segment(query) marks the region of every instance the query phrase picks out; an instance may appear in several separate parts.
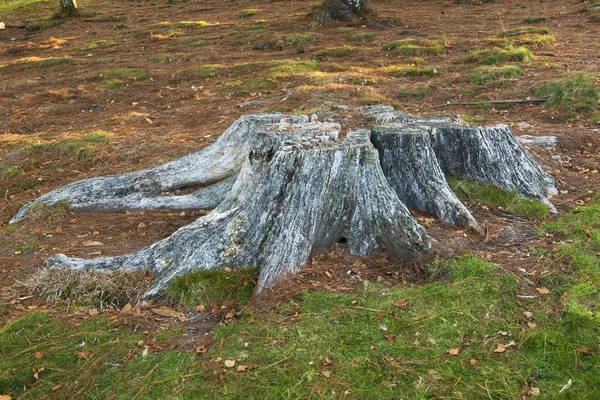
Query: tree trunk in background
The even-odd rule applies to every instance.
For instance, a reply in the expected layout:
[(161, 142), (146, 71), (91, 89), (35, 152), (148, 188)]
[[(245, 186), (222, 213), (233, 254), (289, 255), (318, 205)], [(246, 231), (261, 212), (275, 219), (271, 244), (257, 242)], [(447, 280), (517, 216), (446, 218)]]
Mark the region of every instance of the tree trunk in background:
[(59, 8), (61, 16), (63, 16), (67, 17), (75, 15), (77, 12), (77, 4), (76, 0), (59, 0)]
[(321, 10), (317, 16), (317, 21), (322, 22), (329, 20), (335, 20), (345, 22), (352, 22), (366, 15), (368, 9), (367, 0), (325, 0), (321, 7)]

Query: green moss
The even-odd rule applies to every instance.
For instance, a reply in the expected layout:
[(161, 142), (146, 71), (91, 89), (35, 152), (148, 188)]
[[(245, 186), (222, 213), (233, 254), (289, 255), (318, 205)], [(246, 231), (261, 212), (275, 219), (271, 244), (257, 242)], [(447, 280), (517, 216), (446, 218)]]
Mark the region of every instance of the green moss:
[(43, 59), (38, 59), (34, 57), (17, 61), (18, 66), (19, 65), (25, 70), (41, 68), (51, 68), (65, 64), (70, 61), (70, 57), (55, 57)]
[(77, 159), (81, 159), (89, 157), (94, 153), (94, 144), (104, 142), (111, 136), (109, 133), (102, 131), (98, 131), (92, 133), (56, 142), (40, 142), (32, 144), (21, 151), (34, 154), (37, 153), (52, 152), (67, 155), (74, 155)]
[(79, 46), (71, 48), (72, 51), (82, 52), (87, 51), (107, 49), (108, 48), (118, 46), (118, 43), (113, 41), (105, 40), (99, 40), (97, 41), (88, 43), (81, 46)]
[(199, 38), (190, 37), (186, 37), (180, 39), (175, 43), (185, 45), (191, 48), (204, 47), (208, 45), (208, 42)]
[(547, 22), (547, 19), (543, 17), (537, 17), (529, 16), (531, 17), (526, 17), (522, 22), (526, 24), (530, 24), (545, 23)]
[(316, 35), (313, 33), (308, 33), (306, 34), (299, 34), (289, 35), (285, 36), (284, 40), (286, 44), (295, 46), (297, 53), (304, 53), (306, 44), (312, 42), (316, 39)]

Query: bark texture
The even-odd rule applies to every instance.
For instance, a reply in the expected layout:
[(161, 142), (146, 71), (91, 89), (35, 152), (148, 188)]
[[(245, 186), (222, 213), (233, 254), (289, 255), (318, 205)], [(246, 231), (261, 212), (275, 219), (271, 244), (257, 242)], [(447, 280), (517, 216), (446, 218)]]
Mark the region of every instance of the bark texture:
[[(16, 222), (24, 218), (32, 207), (40, 203), (51, 205), (66, 200), (74, 211), (99, 212), (131, 211), (165, 209), (183, 210), (191, 209), (214, 208), (224, 199), (259, 133), (265, 125), (276, 123), (286, 125), (308, 121), (308, 116), (286, 116), (281, 114), (244, 115), (225, 131), (214, 144), (198, 152), (159, 166), (125, 174), (102, 176), (75, 182), (48, 193), (23, 207), (10, 222)], [(204, 186), (210, 185), (187, 196), (176, 196), (161, 194), (178, 189)]]
[(271, 126), (261, 132), (261, 138), (252, 148), (227, 198), (210, 214), (180, 229), (167, 238), (135, 253), (117, 257), (107, 257), (88, 260), (56, 255), (46, 261), (46, 266), (101, 270), (126, 269), (147, 269), (154, 277), (153, 287), (143, 296), (147, 300), (162, 291), (173, 277), (193, 270), (218, 268), (228, 266), (260, 266), (260, 272), (257, 293), (287, 274), (295, 272), (308, 258), (312, 251), (345, 238), (351, 253), (365, 255), (377, 248), (383, 248), (402, 257), (415, 257), (430, 250), (430, 241), (424, 229), (413, 219), (404, 205), (387, 183), (380, 167), (378, 154), (363, 131), (355, 131), (344, 139), (338, 139), (340, 125), (316, 122), (300, 124), (290, 134), (280, 125)]
[(321, 10), (316, 18), (318, 22), (324, 22), (330, 20), (335, 20), (345, 22), (350, 22), (355, 21), (367, 13), (367, 0), (325, 0), (321, 7)]
[(77, 6), (77, 1), (75, 0), (59, 0), (59, 10), (61, 15), (66, 17), (75, 15), (77, 12), (78, 7)]

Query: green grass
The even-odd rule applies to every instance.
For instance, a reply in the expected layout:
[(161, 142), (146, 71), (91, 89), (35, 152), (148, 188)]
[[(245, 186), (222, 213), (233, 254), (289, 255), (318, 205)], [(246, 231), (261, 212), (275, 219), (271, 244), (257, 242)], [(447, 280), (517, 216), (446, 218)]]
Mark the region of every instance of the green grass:
[(144, 81), (150, 79), (150, 74), (148, 70), (140, 68), (115, 68), (117, 69), (104, 70), (99, 72), (94, 78), (98, 80), (116, 80), (139, 81)]
[(539, 17), (529, 16), (531, 17), (527, 17), (521, 21), (525, 24), (529, 24), (546, 23), (547, 21), (547, 19), (543, 17)]
[(398, 40), (387, 43), (381, 47), (385, 51), (391, 51), (397, 55), (419, 56), (426, 55), (437, 55), (443, 53), (443, 46), (439, 43), (435, 41), (424, 39), (406, 39), (404, 40)]
[(208, 64), (206, 65), (202, 65), (198, 67), (184, 70), (174, 74), (174, 77), (180, 80), (185, 81), (189, 81), (201, 79), (205, 79), (210, 77), (215, 76), (220, 67), (219, 65), (212, 65)]
[(514, 47), (510, 45), (503, 48), (498, 48), (478, 50), (472, 51), (464, 61), (471, 62), (477, 62), (486, 65), (490, 65), (507, 62), (516, 62), (525, 63), (531, 61), (534, 56), (531, 50), (525, 47)]
[(323, 60), (331, 57), (338, 58), (345, 57), (357, 51), (357, 48), (352, 46), (338, 46), (340, 47), (335, 47), (323, 49), (313, 53), (312, 58), (319, 60)]
[(467, 82), (471, 84), (484, 85), (492, 87), (500, 87), (505, 86), (509, 83), (511, 83), (514, 78), (524, 75), (523, 71), (520, 67), (512, 65), (506, 65), (501, 67), (493, 66), (481, 66), (474, 69), (467, 74)]
[(385, 67), (385, 71), (389, 74), (396, 77), (411, 77), (424, 76), (429, 77), (438, 74), (438, 70), (434, 67), (421, 67), (410, 65), (396, 65), (394, 66)]
[(182, 29), (196, 29), (201, 28), (209, 24), (205, 21), (190, 21), (170, 22), (166, 21), (157, 24), (149, 25), (146, 29), (154, 32), (159, 31), (168, 31)]
[[(292, 398), (337, 398), (345, 392), (344, 398), (370, 399), (483, 398), (520, 398), (538, 388), (541, 398), (597, 398), (600, 394), (599, 321), (567, 301), (565, 310), (560, 311), (562, 293), (589, 299), (598, 286), (582, 283), (569, 284), (565, 287), (550, 287), (553, 292), (543, 301), (520, 300), (516, 276), (502, 274), (494, 264), (470, 255), (464, 255), (455, 259), (434, 264), (430, 268), (432, 281), (424, 285), (398, 285), (390, 288), (367, 281), (353, 293), (309, 292), (267, 314), (250, 308), (242, 312), (238, 321), (215, 329), (212, 336), (214, 343), (203, 356), (172, 351), (147, 354), (137, 341), (148, 338), (102, 316), (82, 320), (75, 326), (48, 313), (33, 312), (12, 321), (0, 330), (0, 393), (27, 399), (54, 397), (67, 398), (236, 398), (269, 399)], [(165, 347), (185, 331), (174, 325), (151, 336)], [(224, 367), (224, 360), (236, 360), (235, 368)], [(571, 389), (559, 394), (560, 389), (571, 379)], [(495, 352), (499, 344), (505, 345), (505, 352)], [(532, 320), (523, 315), (524, 310), (533, 313)], [(558, 312), (549, 312), (549, 307), (558, 307)]]
[(186, 37), (184, 38), (178, 39), (176, 43), (179, 44), (184, 45), (191, 48), (203, 47), (208, 45), (208, 42), (199, 38), (191, 37)]
[(249, 268), (245, 269), (227, 271), (217, 270), (210, 270), (195, 272), (181, 277), (175, 278), (171, 285), (167, 290), (164, 295), (169, 303), (184, 306), (188, 308), (192, 308), (199, 304), (207, 305), (211, 304), (219, 306), (224, 303), (229, 302), (235, 304), (237, 308), (242, 305), (247, 305), (251, 297), (257, 277), (257, 273), (256, 269)]
[(5, 166), (7, 167), (4, 166), (0, 167), (0, 171), (2, 171), (2, 179), (5, 180), (10, 180), (15, 178), (19, 176), (23, 171), (22, 167), (20, 166), (11, 167)]
[(514, 193), (504, 191), (490, 184), (478, 184), (466, 180), (450, 177), (447, 180), (452, 190), (462, 201), (469, 202), (476, 202), (499, 207), (505, 210), (522, 216), (532, 220), (539, 220), (545, 218), (548, 214), (548, 209), (543, 203), (533, 200), (526, 200), (519, 197)]
[(346, 38), (350, 41), (361, 43), (374, 40), (377, 36), (377, 34), (373, 32), (365, 32), (363, 33), (351, 34)]
[(588, 113), (598, 109), (598, 104), (599, 96), (598, 92), (592, 83), (594, 76), (583, 74), (573, 74), (563, 78), (559, 81), (548, 82), (537, 86), (533, 88), (533, 95), (540, 97), (548, 97), (546, 104), (546, 108), (559, 108), (563, 110), (565, 118), (569, 119), (578, 114)]
[(55, 142), (45, 142), (41, 141), (30, 145), (21, 151), (32, 154), (50, 152), (65, 155), (70, 155), (74, 156), (78, 159), (82, 159), (87, 158), (93, 155), (95, 148), (95, 144), (104, 142), (111, 136), (108, 132), (98, 131), (92, 133)]
[(287, 45), (295, 46), (297, 53), (304, 53), (306, 44), (315, 41), (317, 35), (313, 33), (308, 33), (306, 34), (299, 34), (289, 35), (285, 36), (284, 40)]
[(545, 35), (550, 35), (551, 33), (550, 29), (546, 27), (528, 26), (523, 26), (525, 27), (520, 27), (512, 29), (502, 31), (497, 37), (516, 37), (521, 36), (526, 34)]
[(107, 49), (108, 48), (118, 46), (118, 43), (113, 41), (105, 40), (97, 40), (99, 41), (92, 42), (79, 46), (77, 46), (70, 49), (73, 51), (82, 52), (87, 51)]
[(43, 68), (51, 68), (62, 65), (70, 61), (70, 57), (55, 57), (47, 58), (43, 59), (35, 57), (30, 57), (17, 61), (16, 64), (19, 65), (24, 70)]
[(238, 14), (238, 18), (243, 19), (256, 15), (260, 10), (256, 9), (245, 9)]

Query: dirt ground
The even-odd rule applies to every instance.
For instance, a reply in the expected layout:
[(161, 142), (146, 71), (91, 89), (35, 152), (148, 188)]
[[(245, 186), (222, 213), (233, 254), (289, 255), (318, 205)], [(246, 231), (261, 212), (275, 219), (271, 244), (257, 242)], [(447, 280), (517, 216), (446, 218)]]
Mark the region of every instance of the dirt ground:
[[(24, 221), (11, 228), (7, 222), (23, 204), (55, 188), (83, 178), (139, 170), (199, 150), (213, 142), (223, 130), (243, 114), (270, 111), (309, 113), (335, 105), (394, 104), (410, 114), (454, 113), (469, 116), (482, 125), (509, 124), (514, 134), (555, 135), (560, 139), (557, 149), (530, 148), (531, 153), (556, 180), (561, 194), (551, 199), (561, 212), (582, 203), (600, 187), (600, 125), (587, 114), (565, 122), (558, 111), (545, 109), (541, 104), (517, 104), (507, 109), (458, 106), (435, 108), (447, 102), (527, 98), (536, 84), (557, 79), (570, 71), (597, 74), (600, 63), (600, 25), (589, 21), (579, 1), (524, 2), (513, 0), (459, 6), (449, 1), (426, 2), (410, 0), (372, 1), (381, 21), (402, 21), (363, 27), (333, 22), (318, 26), (306, 17), (315, 3), (304, 1), (225, 1), (217, 0), (165, 2), (161, 1), (91, 1), (81, 5), (82, 16), (50, 28), (33, 32), (16, 27), (0, 31), (0, 163), (6, 168), (21, 167), (19, 176), (0, 175), (0, 288), (4, 302), (23, 294), (14, 285), (40, 268), (44, 259), (57, 252), (79, 257), (125, 254), (155, 242), (197, 218), (201, 213), (147, 212), (97, 215), (69, 212)], [(552, 246), (560, 239), (537, 237), (534, 223), (501, 210), (468, 203), (475, 217), (489, 228), (487, 238), (419, 216), (431, 235), (440, 242), (448, 254), (470, 251), (493, 261), (509, 272), (526, 275), (533, 285), (523, 287), (524, 295), (553, 266), (531, 254), (531, 247)], [(476, 66), (461, 61), (472, 49), (490, 47), (484, 39), (520, 25), (527, 16), (544, 16), (556, 40), (552, 45), (533, 49), (536, 59), (522, 66), (526, 74), (503, 88), (479, 87), (465, 91), (465, 74)], [(349, 290), (362, 279), (375, 279), (385, 282), (423, 282), (423, 261), (394, 260), (385, 254), (355, 258), (339, 245), (315, 256), (303, 272), (284, 291), (286, 296), (307, 289)], [(316, 51), (345, 44), (356, 48), (347, 55), (319, 61), (318, 70), (327, 78), (323, 84), (306, 85), (311, 78), (299, 73), (254, 89), (245, 84), (261, 72), (230, 67), (274, 60), (311, 61)], [(380, 49), (383, 43), (418, 35), (446, 42), (442, 55), (423, 56), (424, 65), (435, 66), (436, 75), (399, 78), (379, 73), (380, 67), (405, 61)], [(38, 143), (53, 143), (98, 131), (109, 132), (109, 140), (92, 144), (90, 153), (83, 158), (57, 146), (40, 151), (22, 151)], [(150, 79), (122, 80), (119, 87), (110, 87), (101, 73), (118, 68), (137, 68), (149, 71)], [(306, 44), (304, 53), (279, 38), (313, 31), (315, 40)], [(347, 41), (350, 32), (375, 32), (377, 37), (360, 44)], [(192, 28), (158, 25), (163, 22), (206, 21), (206, 25)], [(190, 69), (215, 64), (214, 72), (182, 79)], [(47, 66), (36, 61), (68, 57), (63, 64)], [(256, 8), (255, 15), (240, 19), (240, 11)], [(90, 239), (104, 243), (101, 247), (87, 247), (83, 244)], [(16, 26), (23, 22), (17, 19), (4, 21)], [(519, 122), (532, 125), (521, 129)]]

